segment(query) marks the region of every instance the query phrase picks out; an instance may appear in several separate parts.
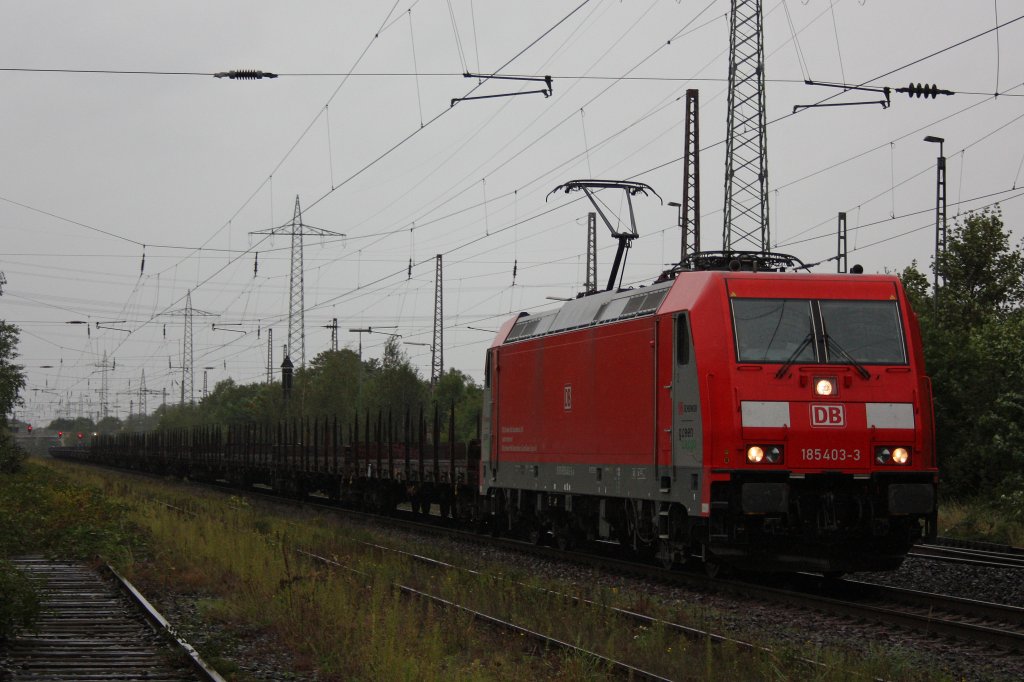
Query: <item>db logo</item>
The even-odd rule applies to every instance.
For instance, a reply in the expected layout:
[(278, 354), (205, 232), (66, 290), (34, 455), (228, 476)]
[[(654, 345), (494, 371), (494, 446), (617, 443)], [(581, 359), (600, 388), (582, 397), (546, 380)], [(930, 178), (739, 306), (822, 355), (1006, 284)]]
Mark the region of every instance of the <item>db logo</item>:
[(846, 423), (845, 414), (845, 409), (843, 405), (811, 405), (811, 425), (817, 427), (845, 427)]

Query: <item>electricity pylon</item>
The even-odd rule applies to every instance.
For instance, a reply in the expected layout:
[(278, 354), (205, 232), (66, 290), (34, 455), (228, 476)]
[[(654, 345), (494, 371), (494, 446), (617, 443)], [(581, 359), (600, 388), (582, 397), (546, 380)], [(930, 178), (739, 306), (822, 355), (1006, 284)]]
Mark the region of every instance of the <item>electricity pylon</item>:
[(750, 250), (769, 251), (770, 237), (768, 203), (768, 176), (766, 154), (765, 82), (761, 0), (732, 0), (728, 83), (725, 194), (723, 236), (723, 250)]
[[(291, 226), (286, 226), (291, 236), (291, 258), (288, 341), (285, 348), (285, 357), (290, 358), (296, 356), (292, 361), (297, 368), (305, 365), (304, 304), (303, 237), (307, 235), (325, 237), (344, 237), (344, 234), (321, 229), (302, 223), (300, 199), (297, 194)], [(267, 228), (269, 229), (249, 233), (274, 235), (283, 233), (283, 228)]]

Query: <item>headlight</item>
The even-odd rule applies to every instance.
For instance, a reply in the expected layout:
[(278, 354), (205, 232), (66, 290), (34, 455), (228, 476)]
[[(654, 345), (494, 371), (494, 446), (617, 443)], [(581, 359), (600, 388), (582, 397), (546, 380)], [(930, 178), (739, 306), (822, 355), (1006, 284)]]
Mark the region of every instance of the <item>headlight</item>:
[(773, 464), (780, 462), (783, 454), (781, 446), (773, 445), (764, 446), (754, 445), (748, 447), (746, 453), (748, 462), (752, 464), (768, 463)]
[(837, 394), (837, 380), (833, 377), (815, 377), (814, 382), (814, 391), (817, 396), (827, 397), (828, 396), (833, 396)]
[(880, 446), (875, 448), (875, 460), (878, 465), (905, 465), (909, 463), (910, 459), (910, 449), (905, 447), (896, 447)]

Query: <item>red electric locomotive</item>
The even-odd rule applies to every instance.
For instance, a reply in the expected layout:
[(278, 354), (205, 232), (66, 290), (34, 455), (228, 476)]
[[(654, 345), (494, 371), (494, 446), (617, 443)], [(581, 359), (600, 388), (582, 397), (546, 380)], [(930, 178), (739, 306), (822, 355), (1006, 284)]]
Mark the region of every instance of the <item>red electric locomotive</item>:
[(523, 313), (504, 324), (487, 353), (480, 489), (498, 526), (541, 538), (552, 536), (560, 546), (579, 540), (613, 539), (672, 564), (700, 557), (712, 571), (722, 564), (761, 570), (813, 570), (828, 574), (896, 568), (915, 540), (935, 534), (937, 478), (930, 382), (925, 373), (919, 330), (900, 281), (889, 275), (784, 273), (791, 257), (737, 253), (698, 255), (651, 286), (583, 295), (558, 309), (535, 315)]

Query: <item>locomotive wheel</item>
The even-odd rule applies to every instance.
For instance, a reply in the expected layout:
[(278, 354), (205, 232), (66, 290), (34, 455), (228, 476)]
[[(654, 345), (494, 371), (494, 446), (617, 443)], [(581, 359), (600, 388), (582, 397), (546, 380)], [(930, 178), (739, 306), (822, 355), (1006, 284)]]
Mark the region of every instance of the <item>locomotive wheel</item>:
[(707, 557), (704, 562), (704, 567), (706, 575), (710, 578), (714, 579), (719, 577), (722, 572), (722, 564), (716, 559), (712, 557)]

